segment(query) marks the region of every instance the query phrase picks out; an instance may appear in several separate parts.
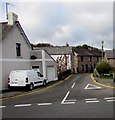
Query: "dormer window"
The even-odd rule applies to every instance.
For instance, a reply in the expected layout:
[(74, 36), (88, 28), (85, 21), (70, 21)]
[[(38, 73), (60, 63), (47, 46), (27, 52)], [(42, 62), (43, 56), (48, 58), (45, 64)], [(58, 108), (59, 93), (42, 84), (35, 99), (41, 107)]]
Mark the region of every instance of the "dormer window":
[(20, 43), (16, 43), (16, 53), (17, 57), (20, 57), (21, 55), (21, 44)]

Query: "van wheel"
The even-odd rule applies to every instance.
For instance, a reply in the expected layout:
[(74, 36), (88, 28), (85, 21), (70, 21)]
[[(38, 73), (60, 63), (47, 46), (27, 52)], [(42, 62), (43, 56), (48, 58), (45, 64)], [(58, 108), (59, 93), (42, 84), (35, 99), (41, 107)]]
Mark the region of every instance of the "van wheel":
[(29, 86), (29, 90), (33, 90), (34, 86), (32, 82)]
[(43, 83), (44, 87), (46, 84), (46, 80), (44, 80)]

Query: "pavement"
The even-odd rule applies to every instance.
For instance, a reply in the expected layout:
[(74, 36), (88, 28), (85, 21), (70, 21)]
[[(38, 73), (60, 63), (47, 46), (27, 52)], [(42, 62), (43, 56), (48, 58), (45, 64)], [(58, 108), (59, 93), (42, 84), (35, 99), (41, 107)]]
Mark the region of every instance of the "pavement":
[(113, 79), (109, 79), (105, 78), (107, 79), (97, 77), (93, 77), (93, 75), (91, 74), (92, 77), (91, 77), (94, 83), (98, 85), (103, 86), (109, 88), (115, 88), (115, 81)]
[(19, 95), (20, 95), (27, 92), (27, 91), (20, 90), (22, 91), (16, 90), (12, 90), (6, 89), (8, 90), (1, 91), (0, 94), (0, 99), (11, 97), (13, 97)]
[[(30, 91), (28, 91), (24, 89), (23, 88), (20, 92), (20, 89), (12, 90), (7, 89), (9, 90), (0, 91), (0, 100), (4, 99), (5, 98), (12, 97), (23, 94), (28, 92), (32, 92)], [(111, 88), (115, 88), (115, 81), (114, 83), (112, 79), (104, 79), (96, 77), (94, 77), (91, 73), (91, 78), (95, 84), (106, 87)], [(41, 88), (36, 88), (39, 89)]]
[(105, 84), (103, 85), (115, 87), (115, 81), (114, 83), (112, 79), (107, 79), (97, 78), (96, 76), (95, 80), (100, 83)]

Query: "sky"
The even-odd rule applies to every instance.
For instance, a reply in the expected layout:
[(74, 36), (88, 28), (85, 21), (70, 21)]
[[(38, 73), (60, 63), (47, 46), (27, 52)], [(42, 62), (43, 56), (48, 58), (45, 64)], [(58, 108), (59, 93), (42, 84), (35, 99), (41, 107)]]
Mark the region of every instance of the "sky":
[[(104, 42), (104, 49), (113, 49), (113, 1), (111, 0), (99, 0), (101, 1), (95, 0), (90, 1), (80, 0), (81, 1), (75, 0), (46, 0), (36, 0), (26, 0), (22, 2), (20, 1), (11, 0), (7, 0), (5, 1), (11, 4), (13, 4), (8, 6), (8, 11), (11, 12), (11, 11), (17, 14), (18, 15), (18, 19), (28, 38), (30, 42), (34, 44), (41, 43), (49, 43), (53, 45), (64, 45), (67, 43), (71, 46), (76, 46), (86, 44), (101, 49), (102, 43), (103, 40)], [(2, 19), (0, 19), (0, 21), (6, 21), (6, 11), (5, 2), (2, 2), (1, 8), (2, 12)]]

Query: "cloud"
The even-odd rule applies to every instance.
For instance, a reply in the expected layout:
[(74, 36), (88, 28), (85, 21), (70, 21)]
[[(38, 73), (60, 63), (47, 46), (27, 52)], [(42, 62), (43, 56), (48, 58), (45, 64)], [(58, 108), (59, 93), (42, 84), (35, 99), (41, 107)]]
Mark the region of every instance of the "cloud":
[(93, 45), (100, 48), (101, 46), (101, 40), (105, 41), (105, 48), (112, 48), (113, 44), (112, 40), (113, 33), (112, 35), (113, 29), (113, 22), (112, 3), (104, 3), (98, 2), (94, 3), (90, 2), (79, 3), (75, 2), (25, 2), (21, 3), (21, 2), (15, 3), (15, 12), (18, 14), (20, 23), (21, 23), (28, 37), (32, 43), (46, 42), (50, 43), (54, 45), (65, 45), (65, 43), (69, 43), (71, 45), (75, 45), (86, 44)]

